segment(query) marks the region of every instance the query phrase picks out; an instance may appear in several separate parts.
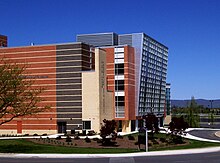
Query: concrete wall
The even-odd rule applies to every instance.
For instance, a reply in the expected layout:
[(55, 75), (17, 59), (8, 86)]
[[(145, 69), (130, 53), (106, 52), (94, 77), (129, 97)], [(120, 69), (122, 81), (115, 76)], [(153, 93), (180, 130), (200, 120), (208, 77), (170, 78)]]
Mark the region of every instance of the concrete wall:
[(82, 73), (82, 120), (85, 121), (91, 121), (91, 130), (93, 130), (97, 132), (100, 130), (103, 119), (107, 119), (109, 120), (113, 119), (112, 109), (113, 105), (113, 96), (112, 92), (107, 92), (106, 85), (106, 55), (104, 50), (100, 49), (95, 49), (95, 71), (91, 71), (85, 72)]

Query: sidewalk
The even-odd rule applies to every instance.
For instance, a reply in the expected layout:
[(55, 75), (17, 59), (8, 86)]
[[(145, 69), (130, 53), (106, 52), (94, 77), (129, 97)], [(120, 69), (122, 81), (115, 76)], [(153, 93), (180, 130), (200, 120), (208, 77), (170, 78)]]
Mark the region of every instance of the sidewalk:
[(119, 157), (131, 157), (150, 156), (158, 156), (169, 155), (173, 155), (192, 154), (205, 153), (216, 152), (220, 152), (220, 147), (213, 147), (211, 148), (204, 148), (198, 149), (200, 148), (194, 149), (176, 150), (159, 151), (149, 152), (128, 153), (122, 154), (0, 154), (0, 158), (13, 158), (11, 157), (16, 158), (100, 158)]

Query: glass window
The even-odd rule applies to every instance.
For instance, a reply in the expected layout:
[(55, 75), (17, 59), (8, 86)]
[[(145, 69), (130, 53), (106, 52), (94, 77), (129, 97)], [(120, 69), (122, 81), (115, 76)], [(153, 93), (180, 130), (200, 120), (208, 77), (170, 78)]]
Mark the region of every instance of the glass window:
[(124, 101), (124, 96), (116, 96), (115, 99), (115, 101)]
[(121, 69), (124, 68), (124, 64), (115, 64), (115, 68), (119, 69), (117, 68)]
[(83, 121), (83, 129), (91, 129), (91, 121)]

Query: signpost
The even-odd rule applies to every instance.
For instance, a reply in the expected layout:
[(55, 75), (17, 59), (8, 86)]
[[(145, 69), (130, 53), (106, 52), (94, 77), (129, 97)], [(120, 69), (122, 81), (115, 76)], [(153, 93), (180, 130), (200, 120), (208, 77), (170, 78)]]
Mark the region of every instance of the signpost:
[(140, 144), (145, 144), (145, 149), (147, 153), (148, 151), (148, 133), (147, 128), (141, 128), (141, 130), (139, 130), (139, 134), (138, 138), (139, 150), (140, 148)]

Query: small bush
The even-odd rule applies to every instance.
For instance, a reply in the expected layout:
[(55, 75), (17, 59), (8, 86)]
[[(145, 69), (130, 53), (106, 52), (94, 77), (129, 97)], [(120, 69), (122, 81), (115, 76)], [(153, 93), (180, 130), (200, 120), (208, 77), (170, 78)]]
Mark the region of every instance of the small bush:
[(92, 141), (87, 137), (86, 136), (85, 141), (86, 143), (90, 143)]
[(98, 143), (102, 143), (102, 139), (98, 139), (97, 142)]
[(41, 135), (43, 136), (47, 136), (47, 134), (45, 133), (43, 134)]
[(131, 140), (135, 140), (134, 136), (130, 135), (128, 135), (128, 139)]
[(35, 133), (34, 135), (33, 133), (33, 136), (37, 136), (39, 135)]
[(151, 140), (153, 144), (160, 144), (154, 139)]
[(119, 135), (118, 134), (117, 138), (122, 139), (123, 139), (123, 136)]
[(62, 139), (61, 136), (57, 136), (56, 139), (58, 140)]
[(184, 142), (182, 137), (177, 135), (173, 135), (172, 134), (171, 139), (174, 144), (183, 144)]
[(90, 131), (89, 130), (87, 135), (90, 136), (96, 135), (95, 131), (93, 130)]
[(74, 138), (75, 140), (79, 140), (80, 138), (77, 134)]
[(98, 139), (100, 138), (94, 138), (91, 140), (96, 141), (100, 140)]
[(29, 134), (24, 134), (24, 136), (29, 136)]
[(158, 139), (162, 142), (166, 142), (166, 140), (167, 139), (163, 138)]
[(70, 136), (68, 135), (67, 134), (66, 141), (67, 142), (72, 142), (72, 140)]

